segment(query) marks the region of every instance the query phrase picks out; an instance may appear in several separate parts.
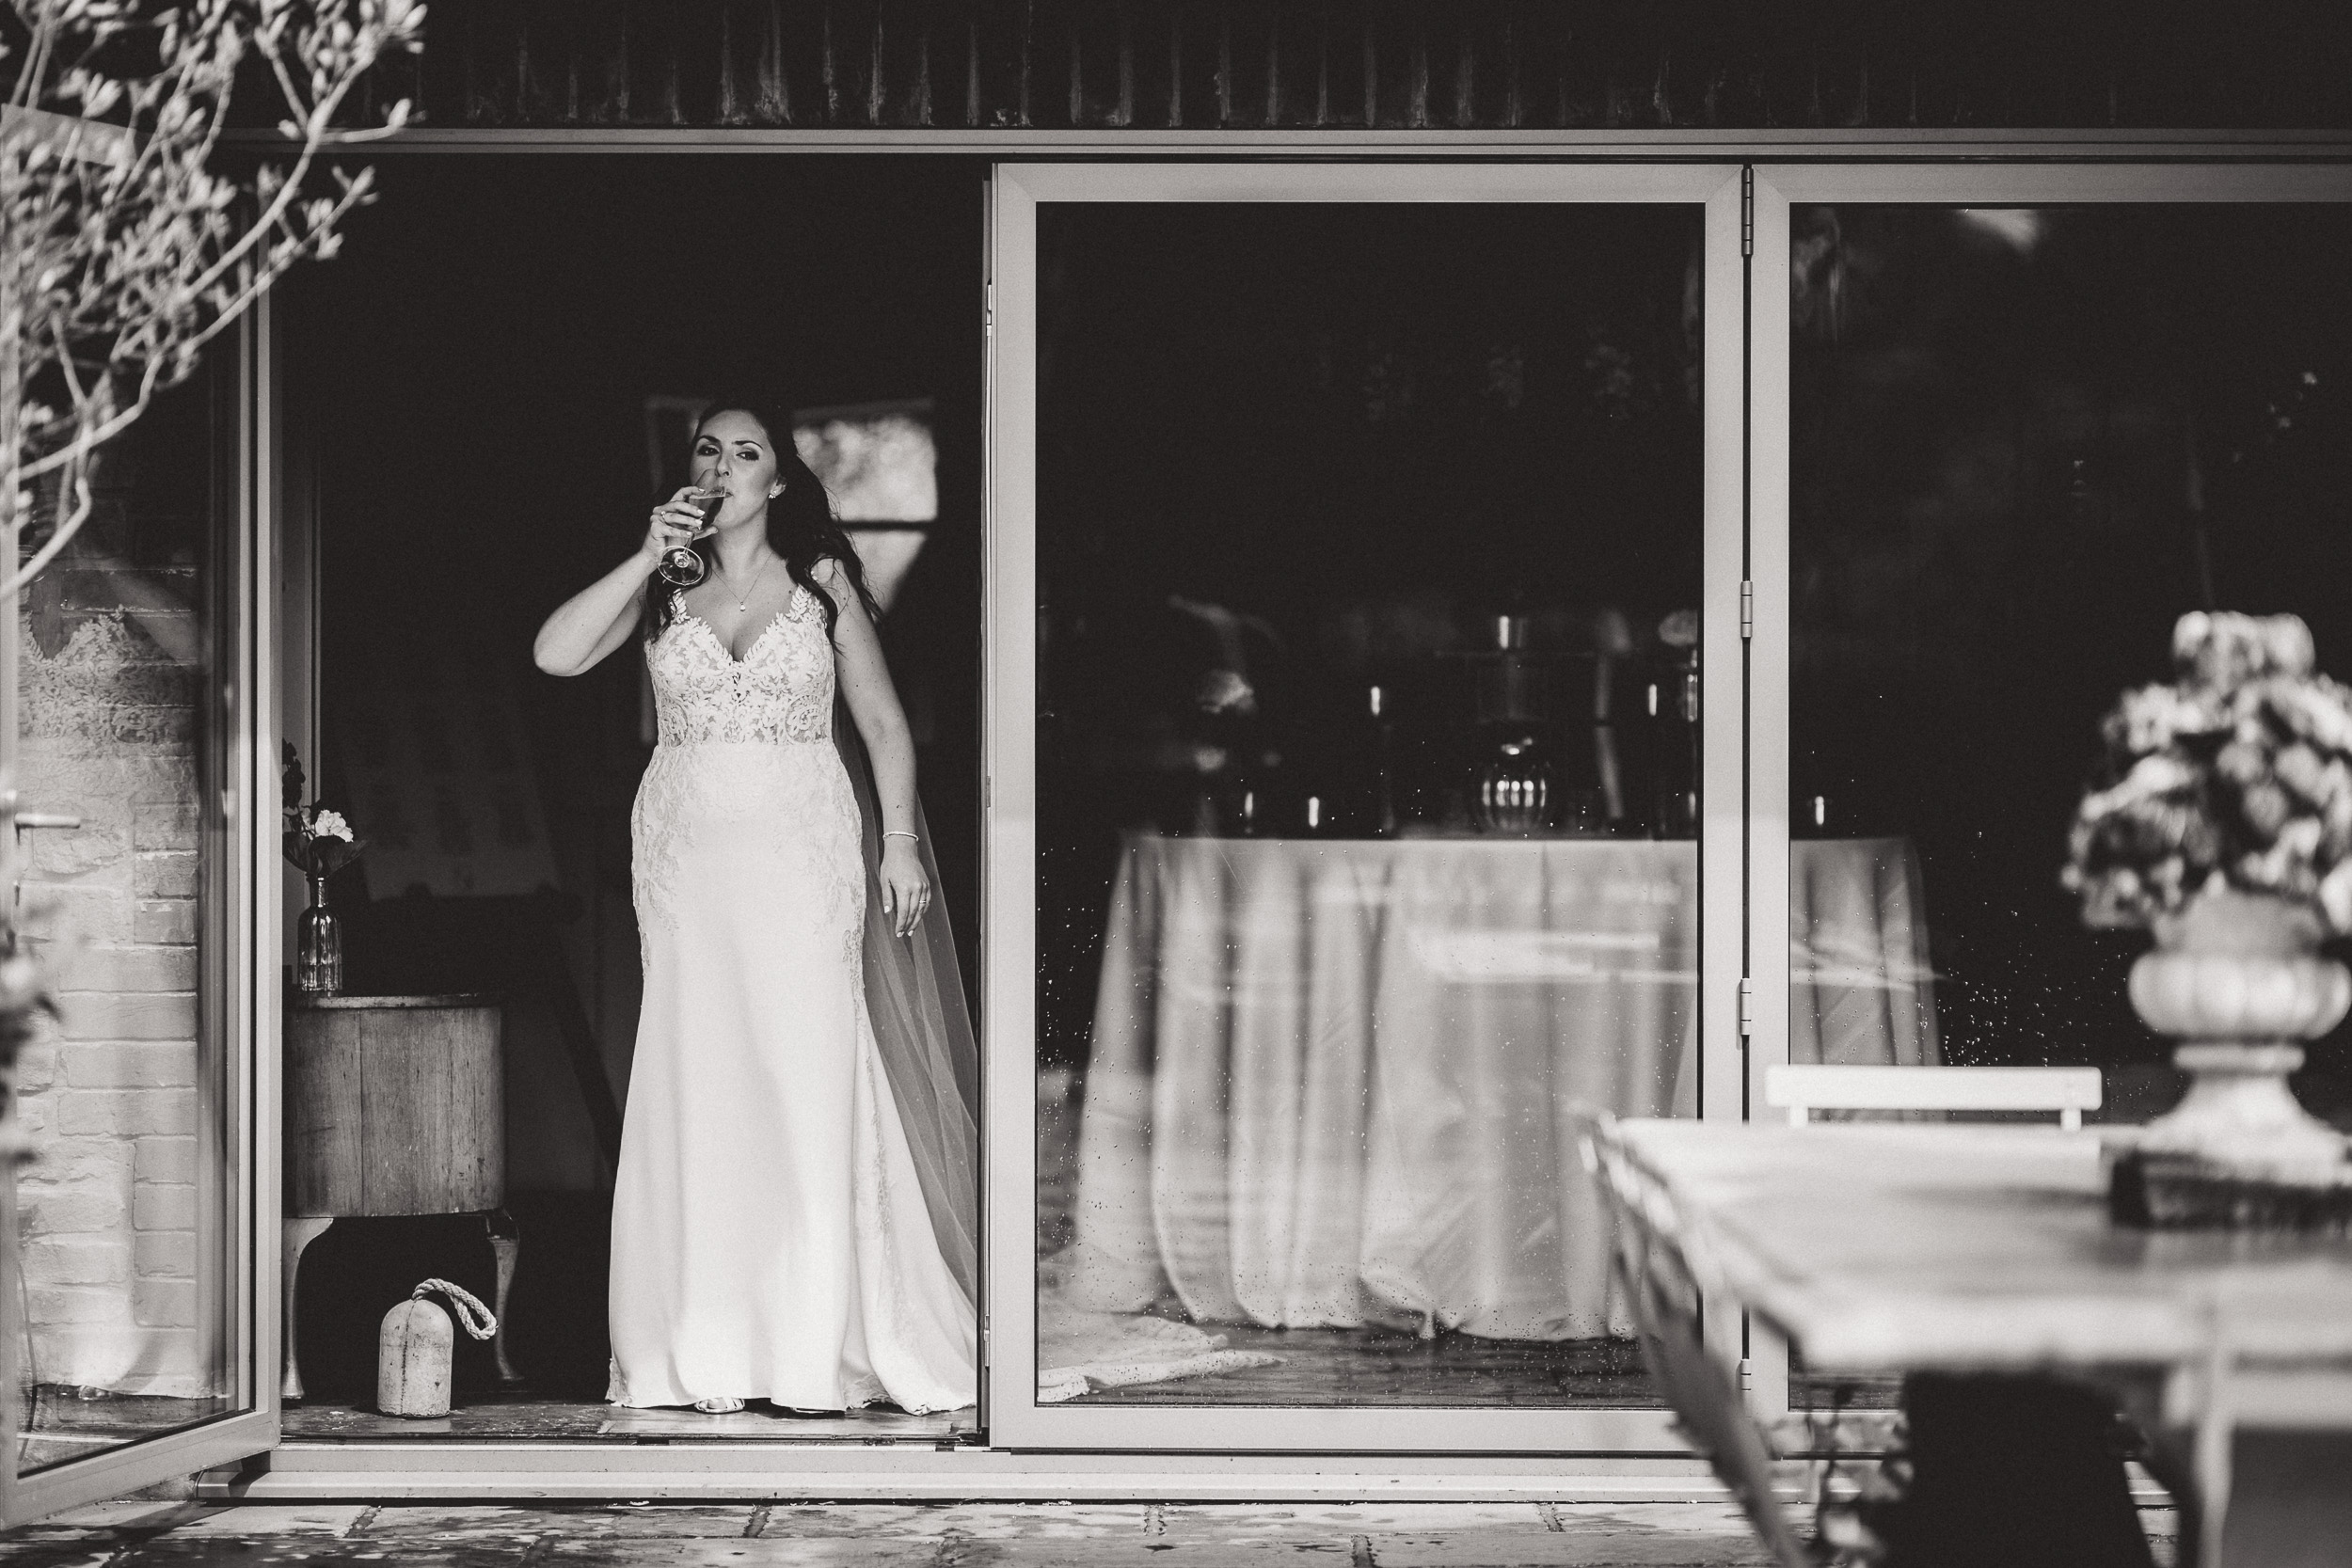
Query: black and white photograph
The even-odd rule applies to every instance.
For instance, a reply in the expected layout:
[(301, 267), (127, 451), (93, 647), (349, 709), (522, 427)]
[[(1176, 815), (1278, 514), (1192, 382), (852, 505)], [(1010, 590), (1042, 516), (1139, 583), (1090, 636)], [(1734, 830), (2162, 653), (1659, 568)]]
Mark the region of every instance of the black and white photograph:
[(1713, 1568), (2296, 1568), (2352, 1560), (2352, 35), (2321, 8), (1644, 6), (1614, 0), (8, 0), (0, 40), (0, 1558), (11, 1562), (1013, 1563), (1694, 1564)]

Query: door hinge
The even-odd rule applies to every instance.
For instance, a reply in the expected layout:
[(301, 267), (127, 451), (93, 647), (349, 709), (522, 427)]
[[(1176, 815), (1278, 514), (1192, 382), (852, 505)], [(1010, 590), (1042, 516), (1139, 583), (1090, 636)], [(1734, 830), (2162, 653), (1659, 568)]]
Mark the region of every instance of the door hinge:
[(1741, 208), (1740, 213), (1741, 254), (1743, 258), (1751, 258), (1754, 252), (1755, 175), (1753, 166), (1743, 166), (1741, 175)]
[(1754, 1366), (1751, 1358), (1741, 1357), (1738, 1364), (1738, 1378), (1740, 1393), (1744, 1397), (1752, 1393), (1754, 1385)]
[(1744, 1038), (1752, 1037), (1754, 1026), (1754, 1003), (1755, 993), (1753, 978), (1742, 977), (1738, 984), (1738, 1028), (1740, 1036)]
[(992, 278), (986, 285), (985, 292), (984, 317), (984, 336), (993, 338), (994, 312), (994, 285)]
[(1740, 631), (1743, 640), (1752, 638), (1754, 629), (1754, 585), (1751, 579), (1743, 579), (1740, 586)]

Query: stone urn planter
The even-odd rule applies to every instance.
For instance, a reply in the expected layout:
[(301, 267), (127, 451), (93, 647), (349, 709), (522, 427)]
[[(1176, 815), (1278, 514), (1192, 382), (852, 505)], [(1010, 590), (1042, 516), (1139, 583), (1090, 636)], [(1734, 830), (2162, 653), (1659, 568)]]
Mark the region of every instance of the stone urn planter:
[(2206, 894), (2153, 922), (2157, 946), (2136, 963), (2129, 994), (2139, 1016), (2156, 1032), (2178, 1040), (2173, 1062), (2192, 1078), (2182, 1104), (2149, 1125), (2119, 1169), (2118, 1208), (2144, 1223), (2264, 1224), (2262, 1190), (2280, 1188), (2323, 1195), (2352, 1195), (2352, 1149), (2345, 1137), (2302, 1109), (2286, 1084), (2305, 1060), (2300, 1041), (2326, 1034), (2352, 1009), (2352, 971), (2317, 952), (2324, 927), (2313, 910), (2283, 898), (2230, 891)]

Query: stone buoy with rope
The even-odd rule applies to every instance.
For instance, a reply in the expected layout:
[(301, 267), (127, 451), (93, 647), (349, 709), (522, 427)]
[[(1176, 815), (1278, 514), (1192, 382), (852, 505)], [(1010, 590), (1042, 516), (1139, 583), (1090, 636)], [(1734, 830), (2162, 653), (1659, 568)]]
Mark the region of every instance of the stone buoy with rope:
[(452, 1412), (453, 1334), (449, 1314), (425, 1297), (436, 1291), (447, 1296), (469, 1336), (478, 1340), (489, 1339), (497, 1329), (496, 1319), (478, 1298), (453, 1283), (433, 1277), (419, 1284), (408, 1299), (391, 1307), (383, 1320), (379, 1335), (377, 1405), (382, 1414), (417, 1418), (445, 1417)]

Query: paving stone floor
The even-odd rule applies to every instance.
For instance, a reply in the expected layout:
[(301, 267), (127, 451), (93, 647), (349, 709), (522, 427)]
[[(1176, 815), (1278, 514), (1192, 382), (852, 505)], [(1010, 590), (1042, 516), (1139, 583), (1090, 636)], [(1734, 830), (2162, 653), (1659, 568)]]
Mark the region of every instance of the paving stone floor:
[[(414, 1564), (438, 1568), (761, 1568), (762, 1564), (876, 1565), (880, 1568), (1039, 1568), (1104, 1564), (1259, 1568), (1296, 1560), (1357, 1568), (1729, 1568), (1769, 1564), (1735, 1509), (1720, 1503), (1592, 1504), (864, 1504), (252, 1505), (226, 1507), (128, 1501), (82, 1510), (0, 1536), (0, 1568), (152, 1568), (197, 1562), (266, 1565)], [(2160, 1564), (2171, 1561), (2169, 1510), (2146, 1513)]]

